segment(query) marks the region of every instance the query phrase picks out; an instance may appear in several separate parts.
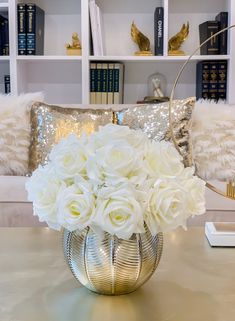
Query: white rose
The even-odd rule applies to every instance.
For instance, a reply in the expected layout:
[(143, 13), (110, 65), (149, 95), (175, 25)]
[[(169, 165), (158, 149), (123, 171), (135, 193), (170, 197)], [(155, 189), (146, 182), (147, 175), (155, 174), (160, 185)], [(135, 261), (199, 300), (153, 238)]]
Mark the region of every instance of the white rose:
[(34, 215), (38, 215), (40, 222), (46, 221), (49, 227), (58, 230), (61, 228), (57, 221), (57, 211), (56, 202), (58, 193), (66, 187), (64, 183), (56, 177), (54, 170), (50, 165), (44, 166), (44, 168), (40, 166), (34, 171), (32, 175), (28, 180), (26, 184), (26, 189), (28, 193), (28, 200), (33, 202)]
[(94, 211), (95, 203), (95, 198), (93, 194), (91, 186), (81, 177), (75, 177), (75, 184), (63, 190), (59, 193), (57, 198), (58, 212), (58, 221), (60, 225), (66, 228), (70, 231), (76, 230), (77, 229), (81, 230), (88, 226), (91, 222)]
[(186, 210), (189, 216), (199, 215), (204, 214), (206, 210), (205, 205), (205, 182), (199, 178), (195, 176), (192, 177), (192, 178), (182, 182), (187, 190), (187, 195)]
[(122, 183), (126, 181), (130, 181), (136, 184), (142, 184), (144, 181), (147, 175), (143, 170), (143, 157), (133, 148), (129, 145), (122, 145), (111, 143), (106, 145), (98, 150), (97, 151), (94, 157), (90, 158), (87, 163), (87, 174), (89, 178), (94, 180), (97, 179), (97, 181), (105, 181), (109, 185), (116, 185)]
[(91, 136), (90, 143), (92, 147), (93, 151), (105, 145), (110, 144), (110, 142), (117, 143), (120, 145), (127, 144), (127, 143), (133, 147), (139, 149), (143, 151), (148, 145), (150, 141), (145, 133), (140, 130), (131, 130), (129, 127), (125, 126), (121, 126), (113, 124), (107, 124), (106, 126), (100, 127), (98, 132), (93, 133)]
[(97, 202), (97, 206), (95, 218), (95, 223), (100, 229), (105, 231), (120, 238), (125, 239), (129, 239), (133, 233), (144, 233), (143, 211), (142, 207), (136, 199), (132, 191), (125, 186), (117, 191), (113, 188), (103, 188), (98, 195)]
[(131, 131), (128, 126), (121, 126), (113, 124), (107, 124), (107, 125), (99, 127), (99, 131), (97, 132), (92, 133), (90, 137), (90, 141), (95, 143), (96, 144), (96, 148), (99, 148), (111, 142), (118, 141), (120, 140), (127, 141), (127, 138)]
[(182, 162), (182, 158), (178, 152), (175, 148), (171, 143), (162, 141), (158, 142), (152, 141), (151, 145), (148, 149), (145, 154), (145, 169), (151, 177), (160, 178), (167, 178), (176, 177), (182, 174), (183, 170), (184, 170), (184, 166)]
[(65, 139), (61, 139), (59, 143), (53, 147), (49, 157), (53, 165), (58, 176), (62, 179), (68, 179), (73, 178), (76, 174), (80, 174), (84, 176), (86, 175), (86, 164), (88, 156), (88, 151), (85, 144), (83, 144), (83, 138), (79, 139), (76, 135), (72, 134)]
[(153, 235), (157, 234), (160, 231), (165, 231), (170, 230), (179, 226), (185, 227), (186, 223), (187, 216), (186, 209), (186, 203), (187, 189), (185, 188), (175, 180), (170, 179), (164, 181), (158, 180), (150, 193), (149, 198), (148, 205), (148, 209), (145, 214), (145, 220), (148, 227)]

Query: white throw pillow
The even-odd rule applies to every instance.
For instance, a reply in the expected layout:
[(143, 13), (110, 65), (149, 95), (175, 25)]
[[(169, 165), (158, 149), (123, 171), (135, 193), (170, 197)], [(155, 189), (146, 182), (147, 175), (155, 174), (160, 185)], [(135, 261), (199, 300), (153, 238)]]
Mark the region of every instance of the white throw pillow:
[(30, 141), (30, 112), (31, 106), (34, 101), (41, 101), (45, 98), (41, 92), (22, 94), (18, 96), (4, 95), (0, 95), (0, 175), (25, 175), (28, 171), (28, 156)]
[(229, 105), (219, 101), (218, 103), (203, 100), (196, 102), (193, 114), (192, 136), (193, 152), (193, 159), (196, 167), (197, 173), (199, 176), (206, 180), (219, 180), (221, 181), (234, 180), (235, 176), (235, 105)]

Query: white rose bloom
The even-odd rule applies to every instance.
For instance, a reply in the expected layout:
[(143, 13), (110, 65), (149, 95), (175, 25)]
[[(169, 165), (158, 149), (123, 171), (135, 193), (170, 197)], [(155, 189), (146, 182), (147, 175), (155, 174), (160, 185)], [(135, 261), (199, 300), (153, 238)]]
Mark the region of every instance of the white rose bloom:
[(149, 198), (148, 205), (148, 209), (145, 214), (145, 220), (148, 227), (153, 235), (161, 231), (165, 231), (170, 230), (179, 226), (185, 227), (187, 216), (187, 206), (186, 202), (187, 194), (187, 189), (185, 188), (176, 181), (171, 179), (163, 181), (158, 180), (150, 193)]
[(143, 158), (139, 156), (135, 149), (128, 145), (111, 144), (106, 145), (98, 150), (97, 151), (94, 157), (89, 160), (87, 164), (87, 169), (88, 177), (93, 180), (97, 179), (97, 181), (104, 181), (110, 185), (116, 185), (122, 183), (126, 181), (130, 181), (136, 184), (142, 184), (144, 181), (147, 175), (145, 171), (143, 171)]
[(110, 142), (117, 143), (121, 146), (121, 145), (125, 145), (128, 144), (137, 149), (139, 149), (143, 152), (144, 148), (145, 150), (150, 142), (150, 141), (145, 133), (144, 133), (140, 130), (131, 130), (129, 127), (125, 126), (121, 126), (113, 124), (108, 124), (104, 126), (99, 128), (99, 132), (96, 132), (91, 135), (90, 143), (92, 147), (93, 151), (108, 144), (110, 144)]
[(189, 216), (199, 215), (204, 214), (206, 210), (205, 205), (205, 185), (206, 183), (201, 179), (195, 176), (192, 177), (192, 178), (182, 182), (182, 183), (187, 190), (187, 195), (186, 210)]
[(29, 179), (26, 184), (26, 189), (28, 193), (28, 200), (33, 202), (34, 215), (38, 215), (40, 222), (46, 221), (49, 227), (58, 230), (60, 229), (60, 225), (57, 220), (57, 212), (56, 201), (58, 193), (67, 186), (60, 180), (56, 177), (54, 170), (50, 165), (44, 166), (44, 168), (40, 166), (34, 171), (32, 175)]
[(107, 125), (99, 127), (99, 131), (97, 132), (93, 132), (90, 136), (89, 144), (89, 148), (94, 151), (95, 151), (111, 143), (115, 143), (116, 141), (120, 141), (120, 145), (122, 145), (122, 143), (126, 144), (127, 142), (126, 138), (130, 132), (130, 130), (128, 127), (124, 127), (112, 124), (107, 124)]
[(76, 177), (74, 185), (70, 186), (63, 190), (59, 193), (57, 198), (58, 214), (58, 221), (60, 225), (66, 228), (70, 231), (76, 230), (77, 229), (82, 230), (90, 224), (94, 212), (95, 202), (95, 198), (92, 191), (91, 186), (81, 177)]
[(118, 190), (114, 188), (103, 188), (98, 195), (96, 212), (95, 219), (94, 223), (101, 229), (111, 234), (123, 239), (129, 239), (133, 233), (143, 233), (144, 231), (143, 213), (144, 211), (139, 203), (136, 199), (131, 189), (126, 186)]
[(86, 145), (82, 143), (84, 139), (79, 140), (76, 135), (72, 134), (65, 139), (61, 139), (59, 143), (53, 147), (49, 157), (55, 169), (56, 174), (62, 179), (68, 179), (73, 178), (76, 174), (86, 175), (86, 164), (88, 156), (88, 150), (86, 149)]
[(184, 166), (182, 162), (182, 158), (178, 152), (175, 148), (171, 143), (162, 141), (158, 142), (152, 141), (151, 145), (145, 154), (145, 169), (150, 176), (157, 178), (172, 178), (181, 175), (184, 169)]

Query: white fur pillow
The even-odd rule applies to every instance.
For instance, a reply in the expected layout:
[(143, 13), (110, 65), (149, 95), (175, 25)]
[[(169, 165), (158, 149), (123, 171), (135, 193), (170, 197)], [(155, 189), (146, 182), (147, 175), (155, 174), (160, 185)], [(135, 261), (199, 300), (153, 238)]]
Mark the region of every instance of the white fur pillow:
[(222, 181), (231, 180), (235, 178), (235, 105), (229, 105), (222, 102), (216, 103), (212, 101), (197, 101), (193, 113), (192, 137), (193, 151), (193, 157), (198, 175), (206, 180), (216, 179)]
[(28, 153), (30, 142), (30, 109), (33, 102), (43, 100), (43, 93), (37, 93), (21, 94), (20, 96), (2, 95), (0, 93), (0, 175), (25, 175), (28, 171)]

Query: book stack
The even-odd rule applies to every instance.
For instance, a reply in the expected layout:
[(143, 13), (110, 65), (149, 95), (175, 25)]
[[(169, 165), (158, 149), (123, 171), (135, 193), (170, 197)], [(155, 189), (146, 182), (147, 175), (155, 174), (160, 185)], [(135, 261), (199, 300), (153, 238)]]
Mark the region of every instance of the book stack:
[[(210, 21), (206, 21), (203, 23), (199, 25), (199, 30), (200, 44), (201, 44), (207, 39), (219, 31), (227, 27), (228, 25), (228, 12), (220, 12), (215, 18), (215, 20)], [(201, 55), (222, 55), (227, 54), (227, 41), (228, 33), (229, 32), (225, 31), (220, 34), (219, 35), (214, 37), (200, 48), (200, 51)]]
[(95, 2), (95, 0), (90, 0), (89, 3), (90, 22), (92, 43), (93, 53), (93, 54), (97, 56), (103, 56), (105, 53), (104, 42), (103, 23), (101, 10)]
[(8, 18), (2, 15), (0, 15), (0, 56), (4, 55), (9, 55), (9, 31)]
[(44, 51), (44, 18), (45, 14), (43, 10), (35, 4), (31, 4), (19, 3), (17, 6), (18, 28), (18, 55), (43, 55)]
[(124, 74), (124, 65), (119, 62), (101, 62), (103, 63), (97, 62), (92, 62), (90, 65), (90, 104), (123, 104), (123, 96)]
[(226, 100), (226, 96), (227, 90), (226, 91), (227, 79), (227, 60), (219, 60), (217, 61), (201, 61), (197, 63), (196, 72), (196, 98), (199, 99), (201, 98), (206, 99), (212, 99), (218, 101), (219, 99)]
[(5, 75), (4, 78), (4, 84), (5, 90), (5, 94), (7, 94), (11, 92), (10, 87), (10, 75)]

